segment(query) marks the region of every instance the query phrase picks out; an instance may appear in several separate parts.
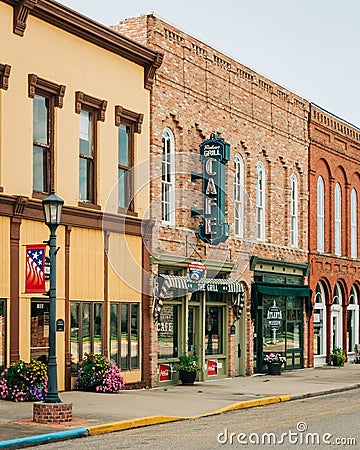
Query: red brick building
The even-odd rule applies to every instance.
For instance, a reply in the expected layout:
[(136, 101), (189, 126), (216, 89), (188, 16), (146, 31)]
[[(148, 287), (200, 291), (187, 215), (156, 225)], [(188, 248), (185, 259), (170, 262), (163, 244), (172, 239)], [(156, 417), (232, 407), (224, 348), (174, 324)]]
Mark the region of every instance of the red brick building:
[[(360, 187), (360, 130), (354, 126), (311, 103), (311, 111), (309, 123), (310, 148), (309, 153), (309, 190), (310, 194), (309, 223), (309, 256), (311, 265), (310, 286), (313, 292), (314, 313), (311, 320), (309, 341), (315, 344), (309, 346), (309, 352), (314, 351), (314, 365), (320, 365), (326, 362), (332, 349), (338, 347), (345, 349), (350, 360), (354, 358), (354, 346), (359, 343), (359, 276), (360, 272), (359, 253), (359, 210), (358, 206)], [(310, 362), (312, 357), (310, 352)]]
[[(308, 134), (307, 127), (309, 107), (308, 102), (209, 46), (151, 15), (123, 20), (114, 29), (165, 54), (164, 61), (157, 73), (151, 97), (151, 195), (152, 207), (149, 214), (154, 223), (153, 232), (147, 243), (151, 257), (151, 271), (154, 287), (155, 305), (160, 305), (157, 322), (150, 322), (148, 349), (152, 366), (149, 376), (150, 385), (177, 379), (172, 369), (179, 355), (186, 351), (195, 351), (204, 369), (200, 377), (206, 378), (247, 374), (264, 371), (263, 355), (275, 350), (287, 357), (287, 369), (308, 366), (307, 316), (310, 292), (307, 285), (308, 265)], [(229, 228), (229, 238), (215, 245), (205, 242), (199, 237), (198, 228), (202, 220), (197, 214), (202, 208), (202, 164), (199, 160), (199, 147), (213, 132), (230, 145), (229, 160), (221, 167), (225, 174), (224, 216)], [(205, 280), (193, 291), (190, 286), (188, 264), (195, 260), (204, 263), (207, 271)], [(238, 308), (243, 299), (246, 306), (239, 319)]]

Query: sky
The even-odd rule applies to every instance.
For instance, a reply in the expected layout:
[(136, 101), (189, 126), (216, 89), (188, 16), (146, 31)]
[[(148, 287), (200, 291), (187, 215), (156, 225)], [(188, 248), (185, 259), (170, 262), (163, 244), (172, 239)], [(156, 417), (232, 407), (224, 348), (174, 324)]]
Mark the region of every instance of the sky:
[(60, 0), (61, 3), (105, 25), (114, 25), (121, 19), (147, 13), (154, 13), (179, 29), (191, 35), (309, 101), (313, 102), (344, 120), (360, 128), (360, 0), (184, 0), (175, 2), (170, 0)]

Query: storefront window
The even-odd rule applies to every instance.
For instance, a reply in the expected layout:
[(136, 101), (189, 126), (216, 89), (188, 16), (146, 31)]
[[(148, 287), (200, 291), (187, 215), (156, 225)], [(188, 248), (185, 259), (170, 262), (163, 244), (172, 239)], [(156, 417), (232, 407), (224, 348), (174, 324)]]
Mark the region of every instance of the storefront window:
[(285, 328), (284, 323), (286, 315), (285, 314), (285, 297), (281, 297), (263, 296), (263, 315), (264, 313), (263, 321), (264, 325), (263, 348), (264, 353), (269, 353), (273, 352), (278, 353), (285, 353)]
[(223, 353), (223, 342), (222, 337), (223, 332), (222, 319), (223, 307), (219, 306), (206, 306), (205, 331), (205, 355), (214, 355)]
[(6, 342), (5, 338), (6, 334), (6, 321), (5, 304), (5, 300), (0, 300), (0, 372), (1, 372), (5, 369), (6, 361), (5, 353), (6, 349)]
[(30, 358), (32, 359), (39, 360), (47, 364), (48, 357), (49, 347), (49, 302), (44, 302), (39, 299), (35, 299), (31, 301), (31, 328), (30, 351)]
[(139, 351), (139, 303), (129, 303), (120, 302), (116, 303), (112, 303), (110, 307), (110, 360), (120, 366), (122, 370), (138, 369), (140, 364)]
[(158, 332), (158, 358), (163, 359), (176, 358), (178, 355), (178, 315), (179, 305), (167, 305), (165, 304), (162, 309), (159, 323), (157, 324)]
[(323, 353), (323, 338), (324, 338), (323, 334), (324, 316), (323, 318), (324, 313), (324, 309), (314, 309), (314, 355), (322, 355)]
[(77, 372), (78, 364), (83, 357), (85, 353), (101, 353), (103, 346), (102, 316), (103, 304), (101, 303), (89, 302), (71, 302), (70, 309), (70, 315), (71, 329), (70, 333), (71, 359), (71, 367), (73, 375)]

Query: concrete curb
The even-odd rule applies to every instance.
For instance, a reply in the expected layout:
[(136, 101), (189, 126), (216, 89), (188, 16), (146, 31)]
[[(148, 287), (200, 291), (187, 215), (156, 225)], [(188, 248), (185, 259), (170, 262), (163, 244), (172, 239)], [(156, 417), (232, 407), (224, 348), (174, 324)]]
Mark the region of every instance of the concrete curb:
[(351, 390), (358, 389), (360, 388), (360, 383), (352, 385), (345, 387), (332, 389), (323, 391), (306, 393), (304, 394), (299, 394), (291, 395), (290, 401), (291, 400), (296, 400), (309, 398), (326, 395), (330, 395), (334, 393), (337, 393)]
[(23, 447), (27, 446), (47, 443), (51, 441), (64, 440), (88, 436), (88, 431), (85, 427), (76, 429), (52, 433), (21, 438), (3, 441), (0, 441), (0, 448), (10, 448)]
[(126, 420), (110, 423), (92, 426), (88, 427), (89, 435), (95, 435), (130, 429), (147, 426), (160, 424), (177, 421), (186, 420), (188, 417), (166, 416), (149, 416), (141, 418)]

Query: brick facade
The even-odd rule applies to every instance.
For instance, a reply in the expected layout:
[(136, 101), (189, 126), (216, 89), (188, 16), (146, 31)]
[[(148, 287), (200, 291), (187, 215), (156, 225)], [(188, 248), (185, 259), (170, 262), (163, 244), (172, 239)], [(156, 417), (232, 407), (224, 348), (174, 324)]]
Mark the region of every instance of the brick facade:
[[(351, 257), (351, 191), (355, 189), (359, 203), (360, 181), (360, 164), (359, 160), (360, 144), (360, 130), (317, 106), (312, 104), (309, 125), (310, 146), (309, 157), (309, 185), (310, 197), (309, 220), (309, 256), (311, 265), (310, 282), (311, 289), (315, 292), (317, 286), (320, 281), (324, 290), (326, 311), (326, 357), (328, 358), (332, 344), (332, 337), (331, 308), (334, 302), (335, 286), (339, 286), (341, 294), (342, 336), (338, 346), (348, 350), (347, 339), (347, 309), (350, 300), (351, 288), (354, 288), (358, 298), (360, 267), (358, 257)], [(317, 200), (317, 185), (320, 175), (324, 183), (324, 251), (318, 251)], [(341, 190), (341, 254), (335, 254), (335, 207), (334, 203), (335, 187), (338, 182)], [(313, 326), (311, 326), (309, 340), (313, 342)], [(357, 224), (359, 223), (359, 208), (357, 207)], [(359, 233), (358, 226), (356, 239), (358, 247)], [(357, 251), (359, 256), (359, 247)]]
[[(163, 64), (157, 72), (151, 98), (151, 147), (152, 163), (151, 182), (152, 218), (155, 222), (156, 242), (153, 241), (152, 253), (165, 253), (185, 258), (189, 256), (184, 244), (190, 229), (193, 259), (201, 257), (203, 261), (217, 260), (236, 264), (232, 276), (246, 285), (248, 299), (245, 310), (246, 355), (245, 362), (247, 374), (253, 371), (253, 356), (252, 341), (253, 325), (250, 318), (250, 289), (254, 274), (249, 269), (250, 255), (260, 255), (265, 258), (304, 263), (308, 261), (308, 223), (307, 214), (308, 192), (308, 137), (307, 126), (309, 107), (308, 102), (209, 46), (177, 29), (153, 15), (145, 15), (135, 18), (125, 19), (113, 28), (123, 34), (165, 54)], [(227, 167), (227, 195), (226, 204), (227, 220), (231, 228), (230, 239), (214, 248), (194, 237), (199, 223), (199, 217), (191, 218), (190, 209), (202, 207), (198, 199), (202, 182), (191, 182), (190, 172), (202, 172), (199, 160), (199, 144), (215, 132), (231, 144), (231, 159)], [(173, 134), (176, 157), (176, 217), (175, 226), (161, 226), (161, 178), (162, 132), (166, 127)], [(245, 213), (246, 221), (243, 240), (234, 236), (234, 157), (239, 154), (244, 161), (245, 179)], [(256, 164), (260, 160), (263, 164), (266, 176), (265, 239), (262, 243), (255, 239)], [(290, 248), (290, 177), (294, 173), (298, 182), (298, 245)], [(233, 336), (229, 338), (229, 375), (234, 375), (234, 365), (231, 356), (234, 352)], [(156, 335), (150, 339), (156, 344)], [(150, 353), (156, 355), (156, 347)]]

